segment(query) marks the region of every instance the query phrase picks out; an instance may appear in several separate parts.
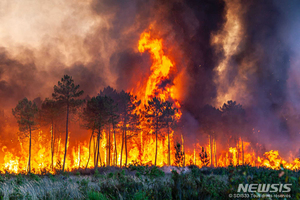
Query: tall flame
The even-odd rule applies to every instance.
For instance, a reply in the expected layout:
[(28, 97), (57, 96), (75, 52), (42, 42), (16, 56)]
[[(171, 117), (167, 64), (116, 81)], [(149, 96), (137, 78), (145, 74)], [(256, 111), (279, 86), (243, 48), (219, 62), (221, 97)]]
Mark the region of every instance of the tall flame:
[(173, 64), (169, 58), (165, 55), (163, 50), (162, 39), (152, 39), (150, 33), (151, 32), (144, 32), (141, 36), (139, 43), (138, 49), (141, 53), (146, 51), (147, 49), (151, 53), (152, 59), (153, 62), (150, 71), (151, 69), (151, 74), (148, 79), (145, 94), (145, 100), (147, 100), (151, 97), (157, 96), (162, 99), (166, 100), (168, 96), (168, 92), (170, 92), (170, 88), (167, 88), (168, 91), (163, 91), (158, 88), (159, 84), (164, 80), (167, 79), (171, 68), (173, 67)]

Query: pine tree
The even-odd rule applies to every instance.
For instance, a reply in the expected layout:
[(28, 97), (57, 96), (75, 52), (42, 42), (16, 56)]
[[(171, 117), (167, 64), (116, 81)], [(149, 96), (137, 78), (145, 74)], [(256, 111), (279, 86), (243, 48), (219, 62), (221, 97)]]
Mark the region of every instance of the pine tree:
[(149, 102), (143, 106), (145, 106), (145, 111), (144, 115), (146, 119), (146, 122), (149, 127), (151, 131), (154, 131), (156, 143), (155, 157), (155, 161), (154, 163), (156, 166), (157, 160), (157, 149), (158, 135), (160, 134), (160, 130), (164, 127), (164, 120), (163, 116), (164, 112), (164, 106), (162, 100), (158, 98), (154, 97), (153, 99), (147, 101)]
[(127, 165), (128, 151), (128, 147), (127, 143), (129, 138), (134, 136), (134, 134), (130, 135), (129, 137), (128, 132), (129, 131), (133, 132), (132, 133), (137, 130), (138, 124), (139, 126), (140, 117), (137, 113), (137, 109), (142, 101), (138, 100), (137, 101), (137, 96), (133, 96), (133, 95), (124, 91), (121, 91), (119, 95), (120, 97), (118, 107), (118, 111), (120, 116), (122, 133), (122, 141), (120, 159), (120, 167), (122, 167), (122, 157), (124, 146), (125, 144), (125, 166)]
[(116, 132), (117, 126), (120, 120), (119, 115), (121, 114), (117, 111), (119, 111), (118, 104), (120, 104), (120, 94), (115, 90), (111, 87), (109, 86), (105, 88), (104, 87), (103, 91), (100, 91), (99, 95), (102, 96), (107, 96), (112, 99), (108, 102), (109, 111), (108, 114), (109, 114), (108, 133), (108, 151), (109, 149), (108, 156), (108, 165), (110, 165), (111, 155), (111, 127), (110, 127), (112, 124), (114, 143), (114, 156), (115, 154), (114, 161), (115, 161), (114, 165), (117, 165), (117, 149), (116, 136)]
[(80, 85), (75, 85), (73, 80), (71, 76), (65, 75), (64, 76), (61, 80), (62, 81), (58, 81), (58, 86), (54, 85), (54, 92), (52, 95), (55, 100), (59, 102), (61, 106), (65, 109), (66, 113), (66, 131), (65, 148), (63, 166), (63, 171), (65, 170), (65, 166), (67, 151), (68, 137), (69, 131), (68, 133), (69, 123), (69, 116), (70, 110), (74, 109), (78, 106), (84, 101), (77, 99), (79, 97), (83, 94), (83, 90), (79, 90)]
[(40, 116), (41, 123), (45, 125), (50, 125), (51, 133), (51, 169), (53, 169), (54, 165), (53, 167), (54, 161), (53, 162), (54, 153), (55, 135), (55, 127), (62, 114), (62, 111), (58, 102), (47, 98), (43, 101), (41, 105)]
[(174, 164), (180, 167), (183, 167), (184, 165), (184, 151), (181, 150), (181, 146), (180, 143), (177, 142), (176, 146), (175, 147), (175, 162)]
[(32, 131), (36, 130), (37, 121), (36, 123), (36, 118), (38, 113), (38, 109), (35, 103), (33, 103), (26, 98), (22, 99), (24, 100), (19, 101), (19, 102), (15, 108), (16, 109), (11, 109), (13, 114), (17, 120), (19, 127), (20, 132), (22, 137), (28, 137), (29, 139), (29, 149), (28, 168), (28, 173), (31, 173), (31, 153), (32, 135)]
[(164, 109), (162, 118), (163, 118), (165, 125), (166, 129), (167, 127), (168, 143), (168, 165), (171, 165), (170, 152), (170, 129), (171, 125), (173, 125), (176, 119), (175, 120), (175, 116), (178, 111), (178, 109), (174, 107), (172, 103), (168, 101), (167, 101), (163, 103)]
[(87, 103), (86, 108), (84, 108), (83, 115), (83, 120), (85, 123), (85, 127), (92, 130), (92, 132), (96, 131), (97, 133), (96, 151), (95, 158), (95, 169), (97, 169), (99, 160), (100, 158), (100, 162), (101, 164), (100, 145), (100, 141), (102, 134), (101, 135), (104, 126), (109, 122), (109, 109), (108, 105), (111, 100), (109, 97), (105, 96), (99, 96), (95, 97), (92, 97)]

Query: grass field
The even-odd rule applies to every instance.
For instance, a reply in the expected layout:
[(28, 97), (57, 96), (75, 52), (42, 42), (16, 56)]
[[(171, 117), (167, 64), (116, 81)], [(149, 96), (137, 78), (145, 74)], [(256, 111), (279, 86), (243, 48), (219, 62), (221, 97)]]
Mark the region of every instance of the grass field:
[[(236, 194), (239, 183), (263, 183), (267, 184), (276, 183), (292, 183), (291, 192), (287, 193), (292, 197), (286, 199), (300, 199), (300, 172), (292, 171), (284, 169), (275, 170), (264, 168), (256, 168), (248, 166), (243, 166), (223, 168), (204, 168), (200, 169), (194, 166), (184, 168), (168, 167), (161, 168), (135, 165), (120, 169), (116, 167), (103, 167), (98, 170), (80, 170), (72, 172), (66, 172), (55, 175), (49, 174), (42, 175), (30, 174), (12, 174), (6, 173), (0, 175), (0, 199), (92, 199), (131, 199), (135, 200), (160, 199), (219, 199), (217, 200), (230, 199), (229, 194)], [(251, 198), (254, 199), (271, 199), (269, 198)], [(274, 199), (285, 199), (279, 197)], [(258, 196), (263, 194), (255, 193)], [(234, 198), (237, 199), (246, 199), (244, 198)]]

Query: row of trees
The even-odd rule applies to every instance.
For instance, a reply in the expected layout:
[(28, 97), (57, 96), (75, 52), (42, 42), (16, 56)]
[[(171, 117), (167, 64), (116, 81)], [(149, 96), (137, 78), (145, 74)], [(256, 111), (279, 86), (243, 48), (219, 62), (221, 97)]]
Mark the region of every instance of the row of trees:
[(198, 120), (201, 126), (202, 131), (209, 136), (210, 156), (211, 165), (217, 165), (217, 163), (213, 163), (213, 152), (215, 152), (215, 156), (214, 160), (216, 161), (216, 153), (214, 148), (216, 139), (221, 140), (226, 140), (221, 144), (226, 144), (229, 146), (236, 145), (238, 152), (238, 160), (239, 158), (239, 146), (238, 144), (240, 139), (242, 142), (241, 155), (241, 159), (244, 164), (244, 155), (243, 140), (248, 137), (251, 131), (251, 127), (250, 127), (246, 117), (246, 113), (242, 106), (243, 105), (238, 104), (234, 101), (229, 101), (223, 104), (223, 106), (218, 109), (210, 105), (207, 105), (201, 108), (198, 112), (198, 116), (197, 120)]
[[(96, 169), (100, 159), (101, 164), (100, 147), (100, 141), (102, 137), (103, 130), (108, 131), (108, 165), (111, 165), (111, 149), (113, 149), (115, 157), (113, 165), (117, 165), (117, 158), (118, 154), (117, 150), (116, 133), (121, 133), (121, 139), (120, 166), (122, 166), (122, 159), (123, 151), (125, 151), (125, 165), (127, 164), (128, 144), (128, 140), (136, 135), (138, 130), (142, 129), (147, 130), (149, 134), (154, 134), (156, 139), (155, 166), (157, 161), (157, 143), (158, 137), (165, 129), (168, 136), (168, 163), (170, 166), (170, 131), (171, 127), (174, 123), (177, 110), (170, 101), (163, 101), (155, 97), (149, 100), (146, 105), (141, 105), (141, 101), (135, 96), (124, 91), (118, 92), (110, 87), (104, 88), (96, 97), (88, 97), (84, 100), (78, 98), (83, 95), (83, 91), (79, 89), (80, 85), (75, 85), (71, 76), (65, 75), (54, 87), (54, 91), (52, 95), (52, 99), (45, 99), (39, 106), (25, 98), (19, 102), (12, 112), (16, 118), (18, 123), (21, 136), (29, 138), (29, 147), (28, 170), (30, 174), (31, 168), (31, 154), (32, 132), (38, 129), (40, 125), (50, 126), (51, 132), (51, 161), (53, 169), (54, 139), (54, 132), (56, 124), (64, 118), (66, 131), (65, 134), (65, 149), (62, 169), (64, 172), (67, 154), (69, 127), (69, 114), (79, 110), (78, 115), (80, 119), (82, 127), (91, 131), (89, 146), (90, 150), (87, 166), (90, 160), (92, 138), (96, 137), (96, 149), (94, 157), (94, 165)], [(113, 136), (114, 142), (114, 147), (111, 147), (111, 135)]]
[(117, 161), (118, 151), (117, 153), (116, 130), (121, 134), (121, 138), (120, 167), (122, 166), (123, 160), (123, 149), (125, 152), (125, 166), (127, 165), (128, 153), (128, 140), (137, 135), (137, 132), (141, 129), (148, 130), (148, 134), (154, 134), (156, 139), (156, 148), (154, 164), (156, 165), (157, 161), (157, 146), (158, 136), (162, 134), (162, 130), (166, 130), (168, 137), (168, 164), (170, 164), (170, 137), (169, 139), (171, 125), (175, 123), (175, 116), (177, 109), (173, 107), (172, 103), (168, 101), (163, 101), (155, 97), (148, 101), (145, 105), (141, 106), (141, 101), (136, 98), (138, 97), (124, 91), (118, 92), (111, 87), (107, 87), (96, 96), (87, 100), (86, 106), (81, 114), (81, 118), (83, 122), (83, 126), (92, 132), (90, 139), (90, 148), (92, 139), (95, 135), (97, 139), (96, 146), (97, 148), (95, 157), (96, 159), (94, 164), (97, 169), (99, 158), (101, 158), (99, 149), (102, 129), (106, 129), (108, 133), (108, 165), (111, 165), (110, 160), (111, 162), (111, 131), (113, 135), (114, 143), (115, 161), (114, 165), (117, 165)]
[(55, 123), (64, 113), (66, 118), (66, 131), (65, 148), (63, 164), (63, 170), (64, 172), (67, 152), (69, 120), (69, 116), (70, 110), (75, 109), (84, 102), (81, 100), (76, 98), (80, 97), (83, 93), (83, 91), (79, 89), (80, 85), (75, 85), (71, 76), (66, 75), (57, 83), (59, 84), (54, 86), (54, 91), (52, 95), (53, 99), (46, 99), (42, 104), (40, 110), (35, 103), (30, 101), (26, 98), (20, 101), (17, 105), (12, 111), (13, 114), (17, 120), (19, 127), (19, 133), (21, 137), (25, 137), (29, 139), (29, 143), (28, 172), (31, 173), (31, 155), (32, 133), (34, 130), (38, 129), (40, 124), (43, 123), (50, 124), (51, 128), (51, 147), (52, 169), (53, 167), (54, 141), (54, 129)]

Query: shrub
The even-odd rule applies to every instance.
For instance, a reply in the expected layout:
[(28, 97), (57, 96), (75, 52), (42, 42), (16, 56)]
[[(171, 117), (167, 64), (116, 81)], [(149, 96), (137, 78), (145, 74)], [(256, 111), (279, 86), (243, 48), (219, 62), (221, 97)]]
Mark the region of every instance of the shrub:
[(96, 192), (92, 191), (91, 190), (88, 194), (88, 199), (91, 200), (107, 200), (107, 198), (101, 193)]
[(139, 191), (135, 193), (133, 197), (133, 200), (148, 200), (148, 197), (147, 197), (145, 192), (141, 191)]
[(150, 171), (150, 174), (149, 174), (151, 178), (153, 178), (164, 177), (165, 175), (165, 173), (156, 166), (153, 166)]

